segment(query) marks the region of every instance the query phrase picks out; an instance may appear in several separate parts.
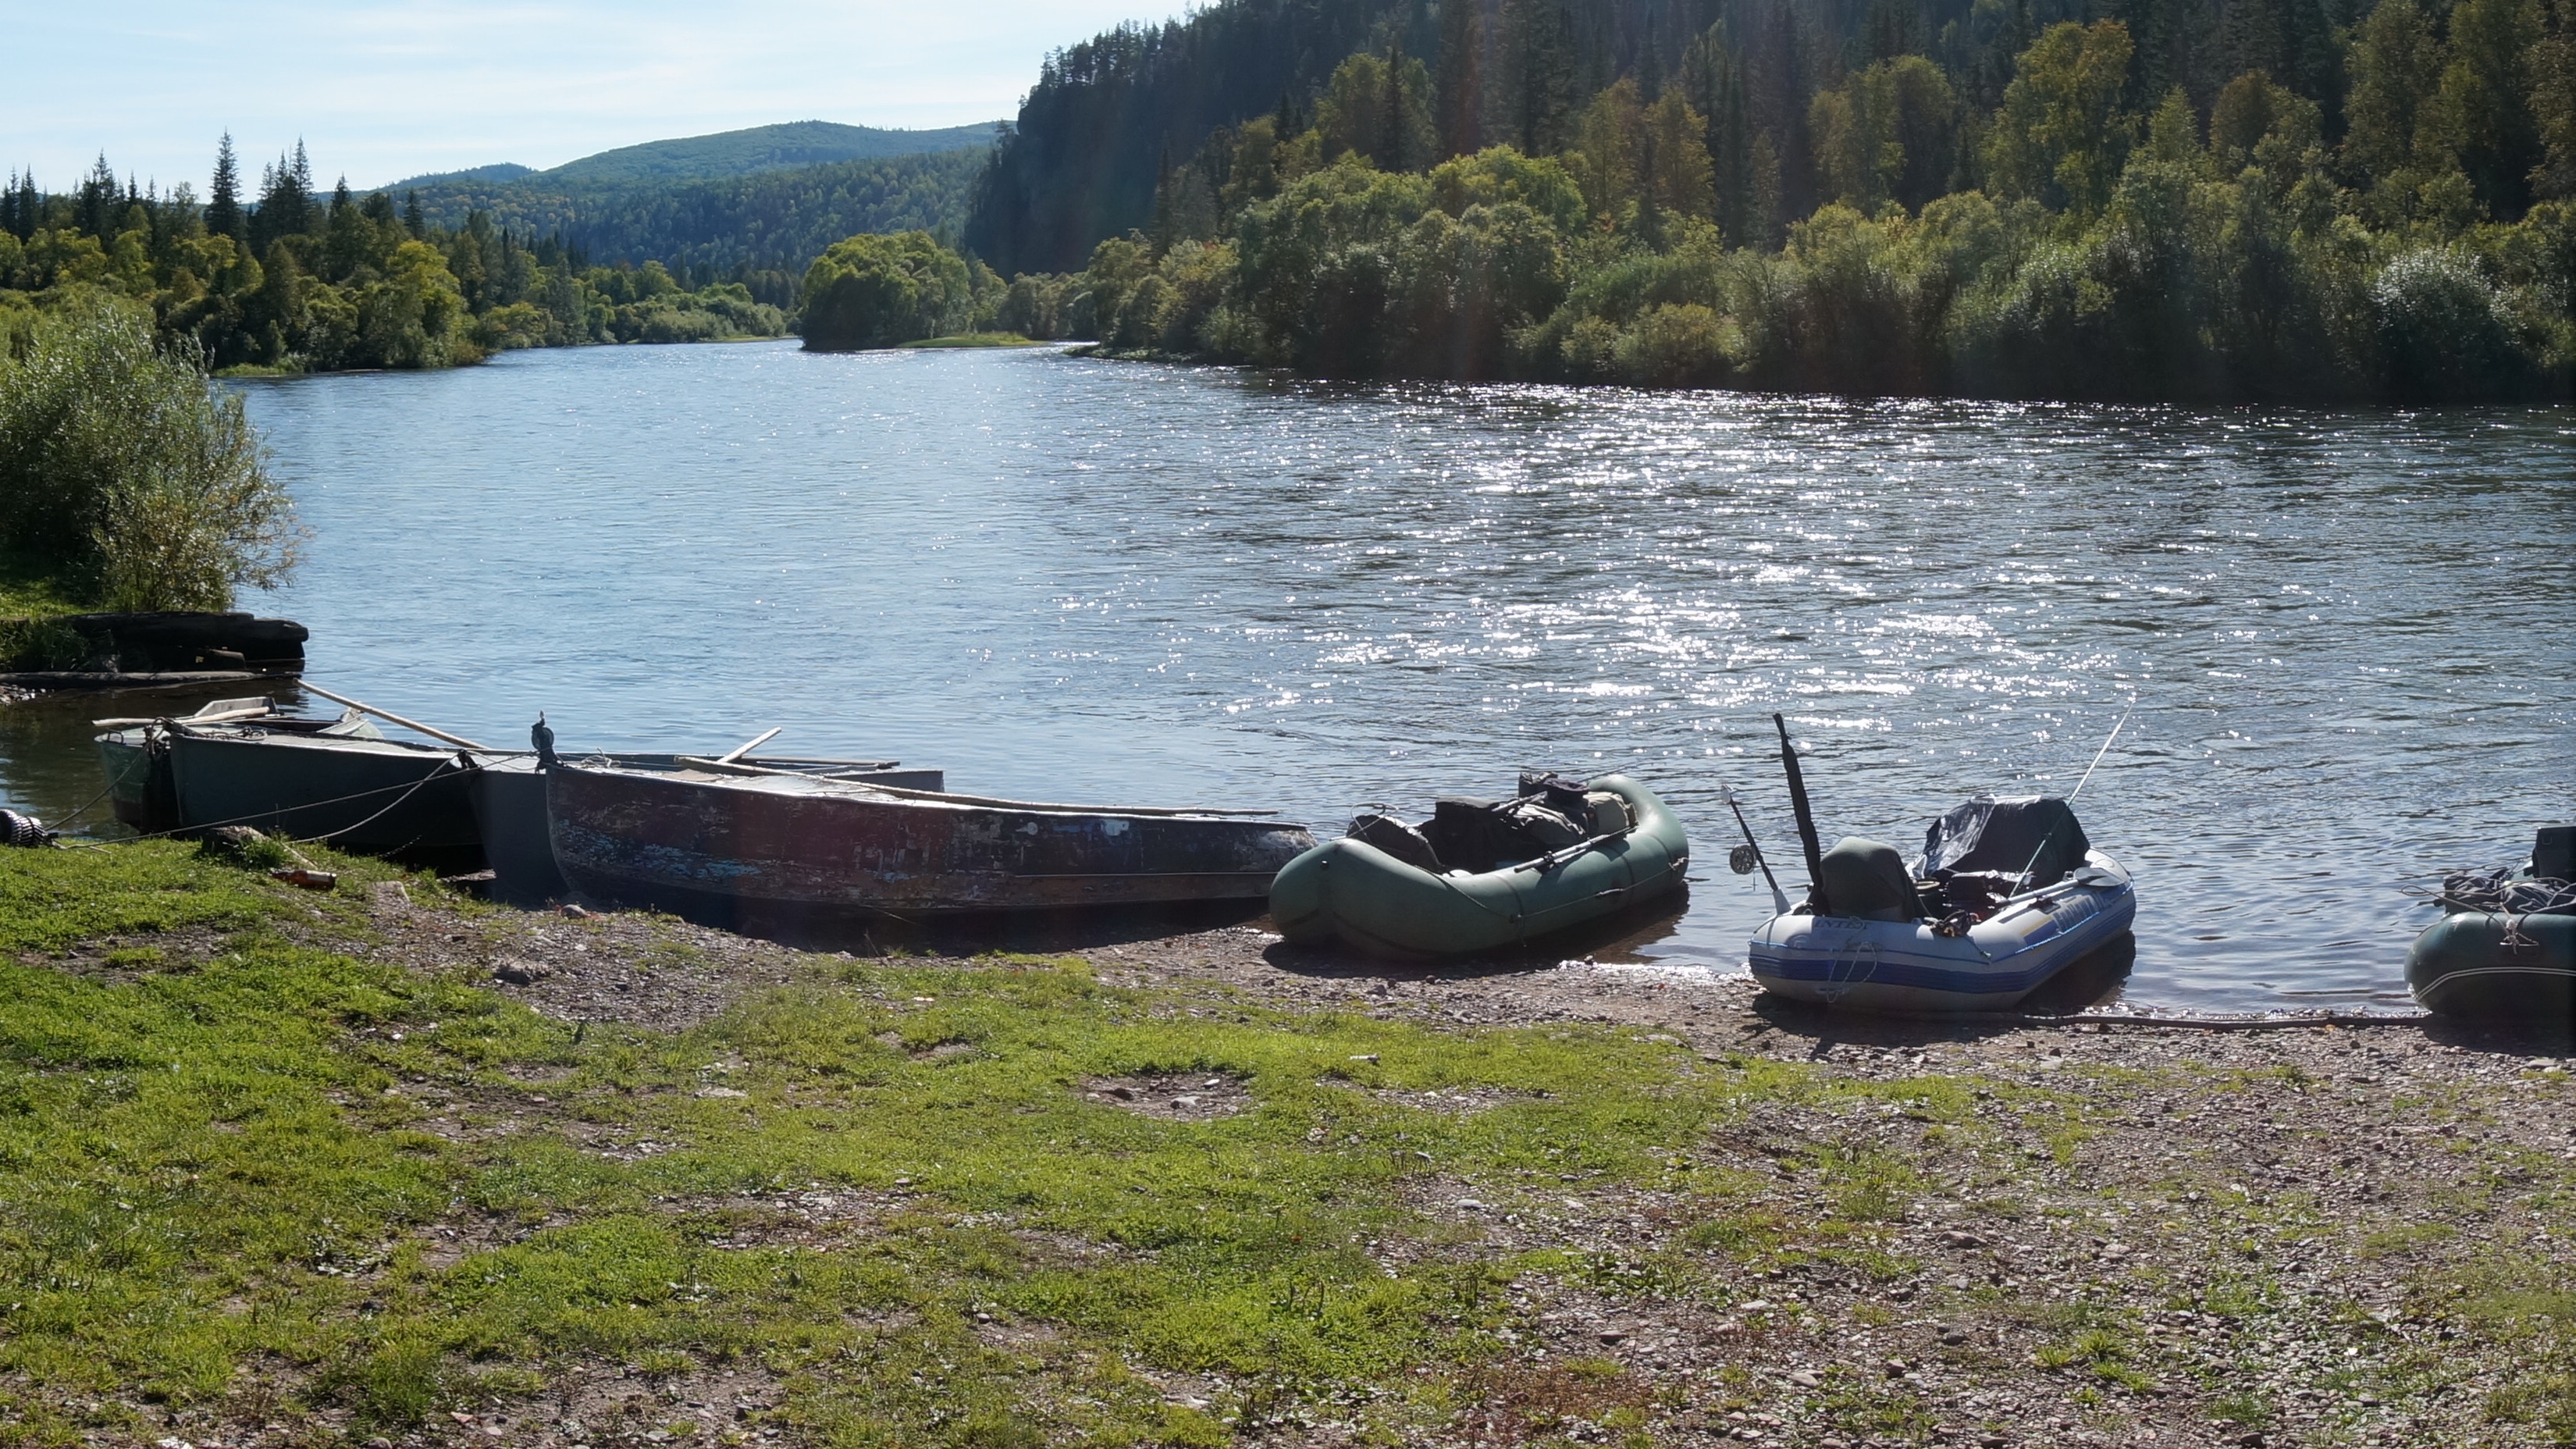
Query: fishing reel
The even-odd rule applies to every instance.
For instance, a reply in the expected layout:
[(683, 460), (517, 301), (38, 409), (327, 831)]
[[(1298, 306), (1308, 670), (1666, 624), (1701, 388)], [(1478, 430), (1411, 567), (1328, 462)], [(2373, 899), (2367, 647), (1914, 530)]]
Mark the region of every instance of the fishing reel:
[(1755, 848), (1749, 844), (1738, 844), (1729, 851), (1727, 859), (1730, 870), (1740, 876), (1753, 874), (1761, 866), (1761, 859)]

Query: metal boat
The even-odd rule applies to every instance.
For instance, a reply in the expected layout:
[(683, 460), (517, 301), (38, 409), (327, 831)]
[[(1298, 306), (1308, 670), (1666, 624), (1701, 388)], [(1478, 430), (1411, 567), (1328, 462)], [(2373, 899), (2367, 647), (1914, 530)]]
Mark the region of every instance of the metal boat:
[[(494, 900), (531, 906), (566, 898), (571, 890), (555, 862), (547, 816), (547, 775), (536, 753), (478, 756), (479, 769), (468, 785), (468, 797), (482, 843), (484, 865), (494, 873), (490, 890)], [(937, 769), (900, 770), (897, 762), (747, 756), (743, 762), (750, 767), (933, 791), (944, 787), (944, 773)], [(599, 757), (620, 765), (646, 769), (681, 769), (691, 757), (675, 754), (621, 753)]]
[(872, 916), (915, 918), (1070, 908), (1260, 899), (1280, 867), (1315, 843), (1308, 831), (1249, 812), (1063, 805), (911, 789), (717, 761), (651, 767), (608, 759), (566, 760), (543, 772), (554, 859), (571, 889), (601, 904), (656, 908), (753, 931), (800, 928)]

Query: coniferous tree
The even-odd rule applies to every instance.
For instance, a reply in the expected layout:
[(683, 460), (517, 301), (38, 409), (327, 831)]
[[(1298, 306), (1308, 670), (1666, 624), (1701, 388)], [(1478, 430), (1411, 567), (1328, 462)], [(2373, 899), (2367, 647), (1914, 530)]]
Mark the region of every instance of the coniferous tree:
[(417, 189), (407, 190), (403, 218), (403, 226), (416, 241), (426, 236), (426, 224), (421, 208)]
[(76, 220), (82, 229), (103, 242), (113, 239), (119, 229), (116, 223), (121, 207), (120, 187), (103, 153), (94, 162), (93, 169), (83, 180), (76, 195)]
[(1502, 12), (1505, 60), (1499, 80), (1502, 86), (1508, 139), (1527, 156), (1553, 156), (1570, 146), (1577, 118), (1573, 19), (1562, 0), (1505, 0)]
[(1434, 87), (1440, 145), (1445, 156), (1470, 155), (1483, 148), (1484, 73), (1483, 52), (1485, 37), (1481, 0), (1442, 0), (1440, 11), (1440, 43), (1436, 61)]
[(232, 141), (227, 130), (220, 140), (205, 216), (205, 225), (209, 234), (227, 236), (239, 241), (245, 238), (244, 217), (239, 198), (240, 180)]
[(2530, 177), (2535, 195), (2542, 198), (2576, 197), (2576, 0), (2546, 0), (2545, 34), (2532, 53), (2533, 72), (2532, 109), (2543, 156)]

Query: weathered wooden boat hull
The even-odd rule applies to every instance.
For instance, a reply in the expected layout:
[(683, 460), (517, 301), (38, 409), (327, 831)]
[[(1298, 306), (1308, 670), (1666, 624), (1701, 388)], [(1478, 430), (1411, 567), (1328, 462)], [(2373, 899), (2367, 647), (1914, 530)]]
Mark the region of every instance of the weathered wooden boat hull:
[(1304, 854), (1281, 870), (1269, 892), (1272, 919), (1291, 943), (1314, 944), (1337, 938), (1354, 949), (1402, 960), (1428, 959), (1503, 949), (1567, 930), (1681, 889), (1690, 857), (1679, 819), (1644, 785), (1619, 774), (1589, 781), (1587, 789), (1612, 791), (1626, 801), (1634, 825), (1630, 831), (1552, 856), (1544, 869), (1519, 864), (1477, 874), (1433, 874), (1356, 839), (1334, 839)]
[(791, 925), (870, 916), (909, 918), (1261, 898), (1278, 868), (1314, 842), (1305, 829), (1264, 821), (1194, 815), (1159, 815), (966, 803), (962, 797), (904, 798), (775, 776), (743, 778), (601, 769), (567, 764), (545, 772), (554, 861), (573, 890), (599, 903), (668, 910), (721, 924)]
[[(482, 757), (482, 768), (469, 785), (469, 801), (477, 823), (486, 867), (492, 871), (491, 898), (510, 904), (533, 905), (566, 898), (571, 890), (555, 861), (548, 820), (546, 779), (533, 756)], [(850, 777), (907, 788), (936, 791), (945, 785), (941, 770), (870, 769), (868, 761), (754, 761), (798, 769), (833, 769)], [(680, 764), (679, 756), (664, 754), (621, 754), (607, 757), (617, 763), (671, 768)]]
[(408, 857), (430, 865), (468, 865), (480, 859), (480, 842), (466, 788), (475, 771), (454, 750), (376, 739), (301, 736), (256, 730), (176, 729), (168, 732), (169, 760), (181, 828), (197, 831), (234, 823), (300, 839), (326, 839), (338, 849)]

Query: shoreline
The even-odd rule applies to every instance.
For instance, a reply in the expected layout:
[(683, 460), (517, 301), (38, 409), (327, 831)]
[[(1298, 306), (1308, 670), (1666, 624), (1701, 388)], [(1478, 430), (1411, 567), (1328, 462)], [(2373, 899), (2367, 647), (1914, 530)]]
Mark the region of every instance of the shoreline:
[[(2566, 1043), (2453, 1028), (2205, 1031), (2180, 1026), (1831, 1020), (1761, 1003), (1747, 978), (1576, 963), (1478, 974), (1390, 971), (1229, 926), (1027, 957), (811, 954), (650, 916), (538, 914), (479, 905), (379, 863), (332, 855), (342, 891), (314, 897), (167, 844), (0, 857), (0, 1054), (36, 1115), (0, 1116), (0, 1198), (21, 1204), (0, 1406), (36, 1442), (252, 1448), (321, 1442), (544, 1445), (947, 1443), (978, 1414), (997, 1442), (1051, 1443), (1071, 1434), (1182, 1444), (2056, 1445), (2547, 1444), (2576, 1424), (2564, 1283), (2576, 1265), (2576, 1140)], [(60, 1238), (91, 1202), (126, 1236)], [(199, 1368), (144, 1370), (179, 1335)], [(148, 1277), (99, 1254), (149, 1240)]]

